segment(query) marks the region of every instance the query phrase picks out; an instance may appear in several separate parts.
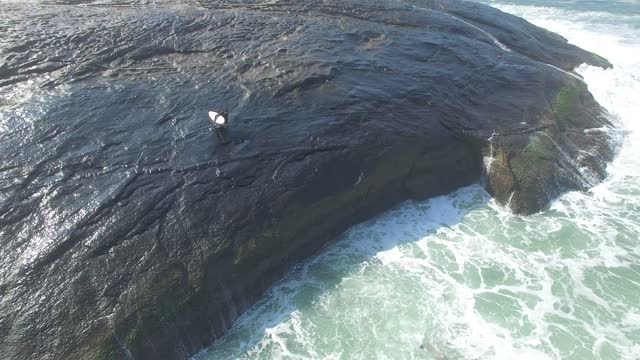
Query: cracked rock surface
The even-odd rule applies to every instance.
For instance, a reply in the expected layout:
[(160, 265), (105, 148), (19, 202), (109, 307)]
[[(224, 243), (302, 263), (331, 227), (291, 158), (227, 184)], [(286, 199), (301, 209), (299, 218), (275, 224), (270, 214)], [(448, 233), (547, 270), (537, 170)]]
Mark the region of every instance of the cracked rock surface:
[[(609, 68), (607, 60), (568, 44), (563, 37), (481, 4), (447, 0), (273, 1), (82, 1), (14, 2), (3, 0), (0, 18), (0, 232), (0, 353), (1, 359), (184, 359), (213, 341), (284, 272), (348, 228), (404, 200), (439, 195), (484, 179), (489, 192), (500, 202), (523, 214), (539, 211), (564, 190), (588, 188), (602, 179), (612, 152), (604, 129), (610, 125), (584, 84), (571, 70), (582, 63)], [(208, 110), (230, 111), (229, 144), (220, 143), (207, 122)]]

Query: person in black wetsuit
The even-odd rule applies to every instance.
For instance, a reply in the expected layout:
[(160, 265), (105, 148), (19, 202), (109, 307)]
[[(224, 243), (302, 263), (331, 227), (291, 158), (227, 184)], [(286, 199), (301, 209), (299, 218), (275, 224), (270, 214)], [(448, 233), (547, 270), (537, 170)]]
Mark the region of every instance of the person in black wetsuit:
[(214, 129), (218, 138), (222, 144), (226, 144), (230, 142), (229, 141), (227, 132), (229, 125), (229, 117), (227, 112), (223, 112), (217, 113), (210, 110), (209, 117), (211, 122), (214, 126)]

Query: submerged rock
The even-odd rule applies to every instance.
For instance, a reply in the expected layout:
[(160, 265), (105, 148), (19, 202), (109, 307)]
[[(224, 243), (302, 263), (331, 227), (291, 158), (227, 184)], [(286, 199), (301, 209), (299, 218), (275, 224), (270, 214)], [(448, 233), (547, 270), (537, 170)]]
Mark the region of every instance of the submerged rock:
[[(290, 266), (314, 252), (350, 226), (404, 200), (427, 198), (482, 180), (496, 199), (521, 214), (537, 212), (562, 191), (588, 188), (605, 176), (605, 163), (613, 157), (604, 128), (610, 125), (584, 84), (571, 70), (582, 63), (609, 68), (607, 60), (568, 44), (564, 38), (484, 5), (455, 1), (228, 1), (90, 2), (4, 3), (0, 25), (5, 35), (0, 41), (0, 149), (4, 155), (0, 161), (0, 346), (3, 359), (183, 359), (212, 342)], [(229, 144), (220, 144), (208, 125), (208, 110), (230, 110)]]

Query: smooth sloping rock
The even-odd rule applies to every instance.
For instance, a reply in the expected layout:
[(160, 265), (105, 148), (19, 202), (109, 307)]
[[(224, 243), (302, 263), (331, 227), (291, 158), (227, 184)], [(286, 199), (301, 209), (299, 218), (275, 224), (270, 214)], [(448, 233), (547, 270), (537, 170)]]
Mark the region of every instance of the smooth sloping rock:
[[(332, 1), (290, 2), (218, 1), (135, 3), (4, 3), (0, 26), (6, 34), (0, 41), (0, 138), (0, 344), (2, 359), (183, 359), (213, 341), (285, 271), (351, 226), (401, 201), (435, 196), (484, 179), (491, 194), (521, 214), (538, 211), (564, 190), (586, 188), (602, 178), (611, 153), (603, 128), (609, 125), (583, 83), (568, 71), (581, 62), (608, 67), (608, 61), (570, 45), (557, 35), (484, 5), (453, 1)], [(231, 111), (230, 145), (219, 144), (207, 121), (208, 110)]]

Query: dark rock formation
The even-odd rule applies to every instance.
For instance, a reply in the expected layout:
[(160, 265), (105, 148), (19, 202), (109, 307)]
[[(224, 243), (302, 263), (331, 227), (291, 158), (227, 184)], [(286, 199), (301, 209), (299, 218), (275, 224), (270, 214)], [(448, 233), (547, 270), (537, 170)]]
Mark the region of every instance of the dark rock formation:
[[(489, 192), (520, 214), (538, 211), (563, 190), (586, 188), (602, 178), (611, 152), (601, 128), (609, 125), (584, 84), (569, 72), (581, 62), (607, 67), (608, 61), (566, 43), (565, 39), (518, 18), (479, 4), (451, 1), (204, 1), (129, 3), (58, 2), (2, 4), (0, 54), (0, 248), (0, 359), (183, 359), (213, 341), (291, 265), (312, 253), (350, 226), (404, 200), (431, 197), (485, 179)], [(206, 112), (225, 109), (231, 112), (230, 144), (221, 145), (210, 130)]]

